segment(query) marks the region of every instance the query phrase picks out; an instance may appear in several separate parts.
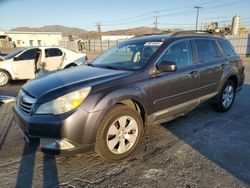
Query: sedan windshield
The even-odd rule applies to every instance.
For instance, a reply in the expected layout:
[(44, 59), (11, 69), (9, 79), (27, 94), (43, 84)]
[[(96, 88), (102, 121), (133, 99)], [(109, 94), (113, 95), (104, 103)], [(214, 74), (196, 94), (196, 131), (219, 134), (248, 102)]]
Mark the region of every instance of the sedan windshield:
[(154, 42), (146, 41), (148, 42), (142, 41), (135, 41), (131, 40), (133, 41), (129, 41), (121, 43), (115, 46), (108, 50), (97, 58), (92, 62), (92, 66), (101, 67), (110, 69), (127, 70), (137, 70), (141, 69), (145, 65), (155, 52), (162, 44), (164, 42)]
[(22, 50), (18, 50), (14, 52), (9, 54), (10, 55), (4, 56), (5, 61), (6, 60), (8, 60), (13, 58), (17, 55), (24, 51), (23, 48)]

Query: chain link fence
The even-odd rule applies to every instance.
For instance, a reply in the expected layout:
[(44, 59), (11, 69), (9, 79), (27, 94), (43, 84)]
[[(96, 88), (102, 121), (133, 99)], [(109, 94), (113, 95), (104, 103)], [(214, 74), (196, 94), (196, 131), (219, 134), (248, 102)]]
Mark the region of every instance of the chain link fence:
[[(231, 43), (232, 44), (239, 55), (245, 57), (249, 57), (250, 55), (250, 34), (245, 34), (247, 35), (226, 35), (226, 37)], [(119, 44), (117, 43), (121, 42), (125, 40), (110, 41), (92, 40), (84, 40), (82, 41), (84, 48), (84, 50), (88, 51), (92, 51), (101, 52), (106, 50), (113, 46)]]

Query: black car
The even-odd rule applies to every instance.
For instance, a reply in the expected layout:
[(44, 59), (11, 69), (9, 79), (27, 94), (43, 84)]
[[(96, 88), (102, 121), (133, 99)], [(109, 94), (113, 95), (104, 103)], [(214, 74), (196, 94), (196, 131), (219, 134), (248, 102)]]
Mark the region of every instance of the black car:
[(15, 106), (14, 104), (15, 117), (27, 142), (32, 138), (39, 138), (42, 151), (52, 151), (56, 153), (93, 149), (104, 158), (111, 161), (123, 159), (131, 154), (141, 141), (145, 128), (151, 125), (169, 121), (189, 112), (205, 101), (210, 101), (214, 109), (220, 112), (225, 112), (230, 109), (234, 101), (236, 92), (242, 87), (244, 79), (244, 68), (241, 60), (231, 45), (223, 36), (201, 32), (177, 32), (173, 34), (145, 36), (131, 39), (111, 48), (87, 65), (73, 68), (37, 78), (24, 85), (20, 91)]

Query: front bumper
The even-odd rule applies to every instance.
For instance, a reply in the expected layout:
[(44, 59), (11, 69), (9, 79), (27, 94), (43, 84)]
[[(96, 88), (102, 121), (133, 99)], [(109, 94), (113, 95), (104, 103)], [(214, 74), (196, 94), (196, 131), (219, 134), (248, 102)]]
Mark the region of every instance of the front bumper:
[[(80, 152), (92, 149), (94, 145), (95, 141), (96, 131), (104, 114), (104, 111), (92, 112), (93, 113), (87, 112), (80, 108), (72, 112), (60, 115), (28, 115), (22, 112), (15, 103), (14, 108), (14, 118), (21, 130), (26, 141), (30, 138), (40, 138), (40, 145), (42, 150), (48, 152), (52, 152), (56, 154), (68, 152)], [(74, 146), (72, 147), (63, 147), (60, 143), (64, 144), (64, 146)], [(51, 147), (53, 145), (56, 147)]]

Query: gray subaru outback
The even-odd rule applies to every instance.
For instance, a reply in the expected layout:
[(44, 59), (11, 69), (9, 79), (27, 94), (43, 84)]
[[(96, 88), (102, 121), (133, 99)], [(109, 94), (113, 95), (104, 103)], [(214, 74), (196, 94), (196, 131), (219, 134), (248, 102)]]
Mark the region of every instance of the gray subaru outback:
[(223, 37), (213, 33), (197, 32), (177, 32), (173, 34), (145, 36), (131, 39), (109, 49), (89, 64), (43, 76), (30, 81), (21, 88), (14, 109), (15, 118), (18, 123), (23, 136), (27, 143), (39, 138), (41, 149), (46, 152), (60, 153), (77, 152), (93, 149), (101, 156), (108, 160), (113, 161), (124, 159), (133, 153), (142, 139), (145, 127), (149, 127), (153, 124), (158, 124), (172, 120), (189, 112), (202, 103), (209, 101), (217, 112), (226, 112), (231, 108), (235, 100), (236, 92), (240, 90), (244, 81), (244, 67), (241, 60), (229, 42)]

